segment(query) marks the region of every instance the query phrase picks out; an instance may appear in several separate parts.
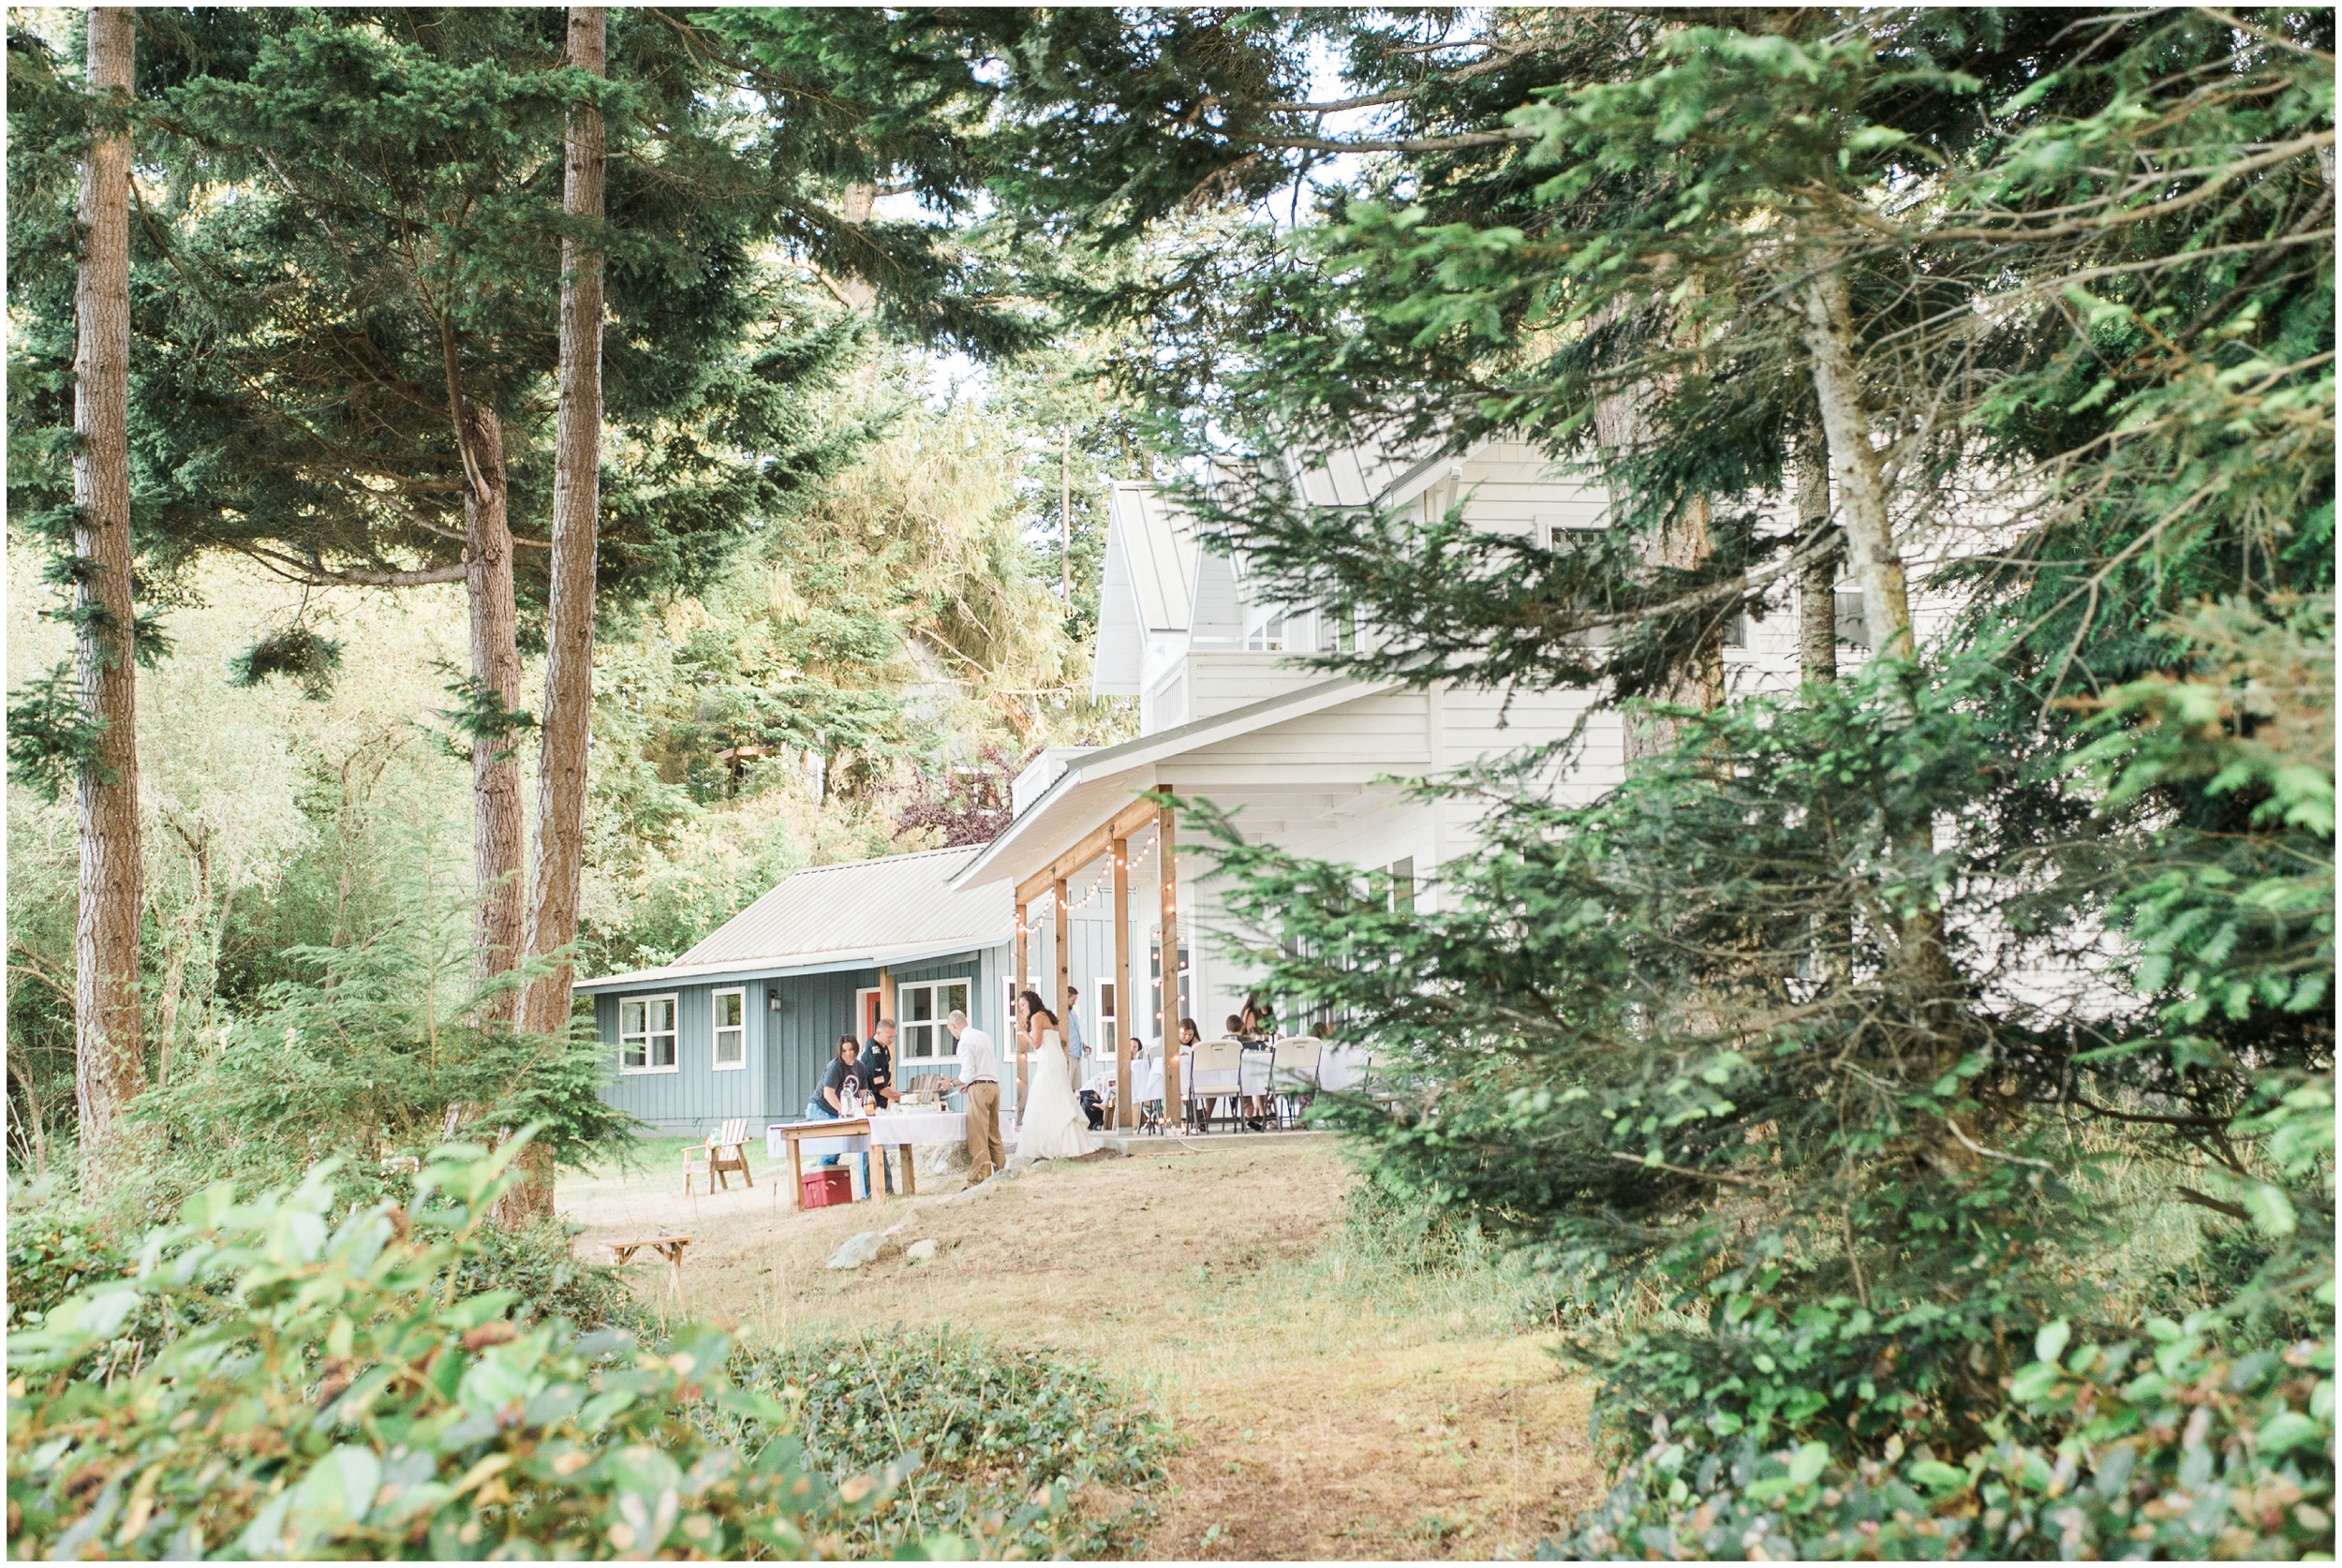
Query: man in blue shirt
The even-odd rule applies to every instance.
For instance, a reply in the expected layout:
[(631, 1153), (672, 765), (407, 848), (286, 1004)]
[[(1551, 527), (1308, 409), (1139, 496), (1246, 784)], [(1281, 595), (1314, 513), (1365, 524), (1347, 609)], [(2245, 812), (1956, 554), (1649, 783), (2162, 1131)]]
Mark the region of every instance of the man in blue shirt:
[(1083, 1080), (1082, 1062), (1087, 1054), (1087, 1044), (1079, 1012), (1081, 995), (1078, 986), (1068, 984), (1064, 1010), (1065, 1042), (1072, 1081), (1077, 1088)]

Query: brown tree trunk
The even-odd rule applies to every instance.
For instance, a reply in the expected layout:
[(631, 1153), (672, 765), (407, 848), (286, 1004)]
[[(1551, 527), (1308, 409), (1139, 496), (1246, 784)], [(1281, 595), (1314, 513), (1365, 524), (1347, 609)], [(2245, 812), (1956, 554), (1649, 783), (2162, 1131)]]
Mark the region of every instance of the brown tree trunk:
[[(1800, 660), (1801, 676), (1805, 681), (1831, 682), (1836, 678), (1836, 585), (1843, 550), (1833, 547), (1808, 562), (1798, 584)], [(1820, 429), (1809, 427), (1800, 435), (1793, 456), (1794, 490), (1798, 544), (1802, 547), (1831, 527), (1828, 444)]]
[[(533, 958), (557, 953), (574, 940), (579, 916), (592, 692), (598, 528), (599, 437), (602, 413), (600, 366), (603, 298), (601, 254), (572, 240), (564, 240), (557, 427), (553, 508), (549, 643), (541, 752), (535, 872), (526, 949)], [(565, 154), (564, 211), (573, 218), (600, 220), (603, 211), (605, 144), (602, 116), (591, 108), (571, 112)], [(570, 1019), (571, 971), (565, 960), (526, 984), (516, 1019), (526, 1032), (549, 1034), (565, 1028)], [(504, 1205), (507, 1222), (552, 1214), (554, 1168), (549, 1148), (538, 1144), (523, 1153), (521, 1177)], [(573, 6), (569, 12), (568, 63), (600, 76), (606, 67), (606, 9)]]
[[(1692, 662), (1676, 675), (1661, 697), (1672, 703), (1712, 711), (1723, 697), (1722, 627), (1717, 627), (1703, 642)], [(1642, 559), (1651, 566), (1687, 569), (1697, 567), (1712, 550), (1704, 501), (1641, 549)], [(1632, 450), (1648, 440), (1648, 422), (1632, 394), (1623, 393), (1601, 400), (1594, 411), (1596, 439), (1613, 450)], [(1628, 762), (1665, 753), (1674, 746), (1678, 727), (1673, 721), (1652, 715), (1629, 715), (1625, 720), (1624, 755)]]
[[(135, 719), (134, 605), (127, 437), (129, 136), (109, 132), (94, 139), (85, 165), (78, 214), (83, 240), (76, 294), (74, 530), (79, 689), (83, 716), (98, 727), (95, 758), (82, 770), (78, 789), (80, 862), (75, 954), (76, 1077), (84, 1190), (101, 1188), (114, 1172), (122, 1113), (141, 1090), (144, 1078), (139, 948), (142, 899)], [(129, 9), (99, 7), (88, 16), (87, 71), (92, 93), (126, 100), (132, 88), (134, 41)]]
[[(467, 403), (462, 407), (463, 435), (467, 459), (466, 557), (472, 670), (478, 689), (509, 712), (521, 693), (513, 575), (513, 543), (507, 517), (507, 488), (500, 422), (494, 411)], [(476, 974), (484, 981), (512, 969), (521, 950), (525, 827), (514, 735), (493, 725), (473, 736), (475, 868), (480, 900), (474, 959)]]

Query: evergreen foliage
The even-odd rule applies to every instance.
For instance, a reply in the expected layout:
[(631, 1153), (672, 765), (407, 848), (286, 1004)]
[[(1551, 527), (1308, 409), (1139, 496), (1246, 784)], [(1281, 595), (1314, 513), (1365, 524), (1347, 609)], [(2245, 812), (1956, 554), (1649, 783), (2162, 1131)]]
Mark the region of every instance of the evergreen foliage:
[[(995, 188), (1107, 237), (1171, 211), (1165, 171), (1238, 200), (1281, 187), (1321, 151), (1357, 155), (1302, 223), (1297, 205), (1080, 304), (1152, 321), (1139, 380), (1212, 474), (1188, 499), (1272, 599), (1356, 606), (1377, 633), (1321, 667), (1411, 683), (1670, 693), (1731, 614), (1786, 608), (1785, 580), (1837, 540), (1776, 520), (1799, 435), (1828, 409), (1814, 322), (1830, 291), (1858, 372), (1851, 422), (1884, 481), (1891, 539), (1948, 540), (1933, 581), (1962, 608), (1915, 656), (1804, 693), (1663, 709), (1675, 741), (1593, 806), (1552, 804), (1567, 746), (1424, 786), (1472, 809), (1483, 842), (1409, 912), (1371, 897), (1353, 868), (1286, 856), (1202, 806), (1237, 931), (1280, 993), (1336, 1011), (1390, 1070), (1379, 1094), (1324, 1111), (1371, 1150), (1377, 1181), (1508, 1233), (1579, 1302), (1615, 1454), (1658, 1442), (1581, 1551), (1741, 1551), (1783, 1498), (1864, 1497), (1800, 1550), (2056, 1552), (2055, 1514), (1993, 1491), (2066, 1461), (2105, 1480), (2068, 1546), (2144, 1528), (2147, 1476), (2173, 1474), (2205, 1540), (2231, 1498), (2260, 1550), (2323, 1549), (2331, 1458), (2291, 1449), (2330, 1445), (2332, 995), (2333, 143), (2330, 18), (2302, 12), (2065, 14), (1852, 10), (1776, 13), (1220, 14), (1127, 24), (1118, 82), (1050, 55), (1053, 24), (908, 12), (902, 25), (986, 63), (1003, 157)], [(1504, 537), (1447, 517), (1366, 517), (1308, 505), (1289, 461), (1348, 441), (1413, 458), (1519, 438), (1607, 483), (1611, 526), (1586, 541)], [(2148, 1330), (2175, 1345), (2172, 1384), (2229, 1376), (2288, 1435), (2267, 1471), (2216, 1474), (2216, 1450), (2131, 1364)], [(2174, 1229), (2257, 1263), (2185, 1326), (2128, 1233), (2185, 1205)], [(2097, 1345), (2128, 1415), (2059, 1425), (2035, 1330), (2060, 1324)], [(1888, 1442), (1960, 1471), (1882, 1503)], [(1976, 1518), (1968, 1533), (1856, 1536), (1897, 1511)], [(1313, 49), (1346, 62), (1344, 89), (1312, 107), (1293, 88)], [(1005, 166), (1079, 119), (1093, 138), (1029, 179)], [(2112, 1202), (2122, 1161), (2155, 1171), (2147, 1194)], [(1687, 526), (1703, 540), (1686, 563), (1653, 547)], [(2281, 1334), (2312, 1334), (2279, 1373)]]
[[(420, 1174), (411, 1208), (384, 1202), (342, 1209), (326, 1168), (300, 1184), (239, 1201), (228, 1183), (192, 1198), (179, 1221), (148, 1235), (136, 1275), (70, 1296), (8, 1341), (10, 1554), (380, 1558), (389, 1556), (734, 1557), (752, 1549), (790, 1558), (831, 1554), (892, 1482), (859, 1474), (833, 1487), (794, 1438), (754, 1429), (745, 1445), (711, 1442), (701, 1429), (710, 1403), (785, 1432), (791, 1413), (773, 1398), (731, 1387), (728, 1339), (696, 1325), (654, 1347), (616, 1329), (582, 1334), (559, 1319), (516, 1326), (512, 1289), (458, 1294), (457, 1270), (477, 1246), (517, 1141), (494, 1157), (449, 1145)], [(72, 1375), (143, 1302), (192, 1303), (200, 1315), (143, 1365), (106, 1379)]]

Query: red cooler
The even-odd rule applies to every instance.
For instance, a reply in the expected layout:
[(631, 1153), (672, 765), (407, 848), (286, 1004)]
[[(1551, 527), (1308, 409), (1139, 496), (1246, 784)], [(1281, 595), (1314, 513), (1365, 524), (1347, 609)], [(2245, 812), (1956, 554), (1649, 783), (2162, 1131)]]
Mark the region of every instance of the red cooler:
[(807, 1209), (850, 1203), (853, 1200), (852, 1170), (842, 1166), (817, 1169), (803, 1175), (802, 1205)]

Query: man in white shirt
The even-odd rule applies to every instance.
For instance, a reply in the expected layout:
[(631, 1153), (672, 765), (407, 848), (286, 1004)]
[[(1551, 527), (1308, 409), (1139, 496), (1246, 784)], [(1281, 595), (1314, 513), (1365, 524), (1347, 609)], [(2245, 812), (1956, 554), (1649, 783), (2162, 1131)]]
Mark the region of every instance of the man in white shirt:
[(955, 1040), (961, 1074), (952, 1086), (965, 1094), (971, 1185), (987, 1179), (1007, 1162), (1000, 1124), (1000, 1091), (998, 1057), (993, 1043), (986, 1032), (971, 1027), (965, 1012), (955, 1009), (947, 1015), (946, 1026)]

